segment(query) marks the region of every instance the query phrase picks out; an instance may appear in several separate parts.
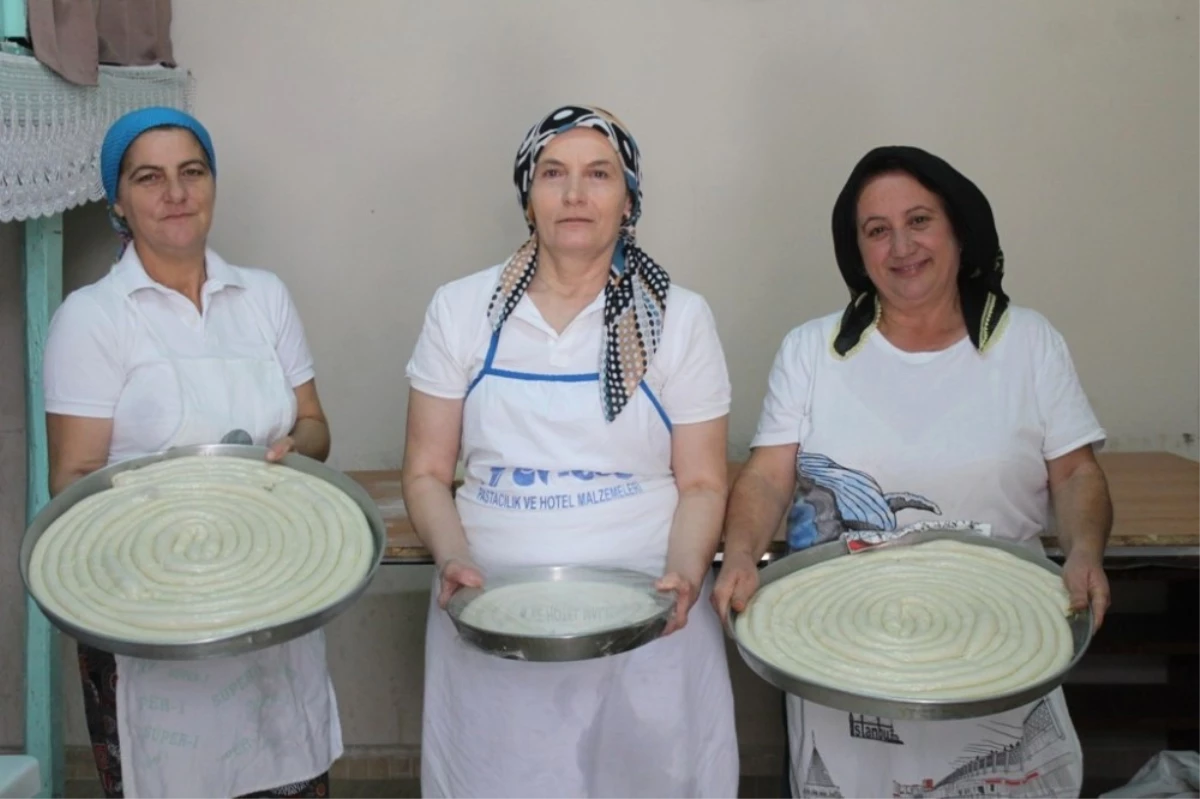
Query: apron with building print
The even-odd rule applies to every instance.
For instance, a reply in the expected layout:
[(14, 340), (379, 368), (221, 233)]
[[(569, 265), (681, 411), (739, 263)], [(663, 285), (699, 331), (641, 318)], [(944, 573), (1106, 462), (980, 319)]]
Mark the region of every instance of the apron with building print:
[[(1041, 552), (1039, 535), (1049, 518), (1048, 506), (1033, 511), (1014, 505), (1013, 496), (1029, 496), (1047, 484), (1040, 427), (1023, 421), (1024, 408), (1000, 391), (972, 391), (968, 402), (963, 399), (964, 386), (991, 385), (986, 363), (971, 353), (969, 370), (948, 371), (960, 382), (949, 388), (933, 379), (918, 380), (919, 371), (888, 383), (893, 390), (866, 392), (844, 363), (815, 357), (797, 464), (797, 494), (787, 520), (789, 548), (798, 549), (836, 539), (841, 533), (858, 530), (894, 531), (919, 522), (963, 522), (987, 526), (995, 537), (1015, 540)], [(1078, 797), (1082, 780), (1082, 752), (1060, 688), (1040, 699), (1001, 714), (964, 720), (934, 721), (896, 720), (832, 709), (792, 696), (786, 697), (793, 796), (830, 797)], [(922, 353), (912, 358), (935, 360), (943, 355)]]

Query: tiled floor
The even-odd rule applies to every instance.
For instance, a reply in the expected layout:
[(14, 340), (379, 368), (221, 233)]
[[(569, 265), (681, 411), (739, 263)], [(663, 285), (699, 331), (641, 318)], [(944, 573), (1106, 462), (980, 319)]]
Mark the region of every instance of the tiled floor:
[[(421, 780), (335, 780), (330, 790), (331, 799), (421, 799)], [(742, 785), (738, 789), (738, 799), (781, 799), (780, 777), (742, 777)], [(67, 785), (66, 799), (104, 799), (97, 782), (69, 781)], [(1093, 797), (1122, 785), (1123, 780), (1093, 780), (1084, 782), (1084, 797)]]
[[(419, 779), (391, 779), (369, 780), (341, 779), (331, 781), (331, 791), (336, 799), (405, 799), (421, 797)], [(99, 782), (95, 780), (68, 780), (65, 785), (65, 798), (70, 799), (98, 799), (103, 796), (100, 790)]]
[(421, 796), (419, 779), (408, 779), (366, 780), (336, 780), (331, 783), (331, 789), (337, 799), (367, 798), (380, 799), (397, 799)]
[(782, 776), (741, 776), (739, 787), (739, 799), (767, 799), (784, 796), (781, 791), (782, 785)]
[[(332, 793), (336, 799), (406, 799), (420, 797), (419, 779), (381, 779), (377, 780), (339, 779), (331, 782)], [(742, 777), (738, 795), (743, 799), (762, 799), (779, 796), (780, 779), (773, 777)], [(99, 783), (94, 780), (68, 780), (65, 787), (65, 796), (69, 799), (95, 799), (101, 796)]]

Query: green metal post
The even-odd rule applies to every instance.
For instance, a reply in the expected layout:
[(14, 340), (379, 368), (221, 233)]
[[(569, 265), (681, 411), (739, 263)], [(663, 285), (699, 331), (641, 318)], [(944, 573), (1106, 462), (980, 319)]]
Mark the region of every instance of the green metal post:
[[(23, 278), (25, 307), (26, 422), (27, 480), (26, 521), (27, 526), (49, 500), (49, 469), (42, 380), (43, 356), (50, 320), (62, 299), (62, 268), (63, 234), (62, 219), (60, 215), (27, 220), (24, 224)], [(32, 600), (27, 598), (26, 614), (25, 751), (38, 760), (41, 777), (40, 797), (62, 797), (64, 792), (64, 780), (59, 669), (60, 659), (58, 634)]]

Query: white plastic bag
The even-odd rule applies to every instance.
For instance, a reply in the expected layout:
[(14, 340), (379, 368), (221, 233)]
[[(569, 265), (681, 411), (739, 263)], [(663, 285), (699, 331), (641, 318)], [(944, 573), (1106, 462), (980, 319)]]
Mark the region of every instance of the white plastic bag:
[(1153, 756), (1126, 785), (1100, 795), (1102, 799), (1138, 799), (1146, 797), (1162, 797), (1172, 799), (1176, 797), (1200, 797), (1200, 753), (1193, 751), (1161, 751)]

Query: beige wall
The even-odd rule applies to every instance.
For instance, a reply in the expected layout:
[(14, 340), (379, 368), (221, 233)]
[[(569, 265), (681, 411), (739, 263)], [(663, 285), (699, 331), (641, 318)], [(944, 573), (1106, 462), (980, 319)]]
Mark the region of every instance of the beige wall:
[[(915, 143), (944, 156), (981, 184), (995, 208), (1015, 302), (1039, 308), (1066, 334), (1085, 385), (1117, 448), (1196, 452), (1200, 350), (1198, 343), (1198, 14), (1195, 2), (1060, 0), (849, 2), (650, 0), (506, 0), (499, 2), (368, 0), (175, 0), (174, 48), (197, 79), (197, 111), (215, 137), (221, 177), (212, 244), (232, 262), (273, 268), (290, 286), (306, 323), (334, 436), (332, 463), (345, 469), (398, 466), (405, 410), (403, 368), (436, 285), (504, 259), (525, 234), (510, 178), (513, 153), (528, 125), (558, 103), (577, 101), (603, 104), (627, 121), (644, 150), (646, 201), (640, 241), (682, 283), (708, 296), (720, 327), (735, 385), (730, 450), (742, 455), (752, 434), (774, 349), (788, 328), (845, 302), (827, 230), (833, 198), (856, 160), (874, 144)], [(331, 654), (349, 744), (387, 746), (418, 742), (426, 569), (386, 568), (369, 596), (330, 628)], [(20, 744), (20, 587), (14, 564), (24, 496), (18, 236), (12, 225), (0, 228), (0, 494), (0, 747)], [(114, 247), (100, 208), (91, 206), (67, 217), (67, 284), (73, 287), (101, 275)], [(779, 740), (772, 693), (740, 672), (739, 711), (744, 744)], [(84, 742), (76, 677), (68, 667), (70, 743)]]

